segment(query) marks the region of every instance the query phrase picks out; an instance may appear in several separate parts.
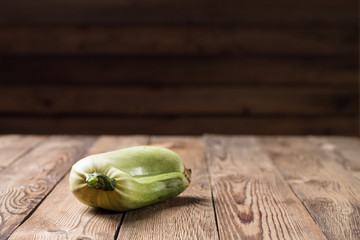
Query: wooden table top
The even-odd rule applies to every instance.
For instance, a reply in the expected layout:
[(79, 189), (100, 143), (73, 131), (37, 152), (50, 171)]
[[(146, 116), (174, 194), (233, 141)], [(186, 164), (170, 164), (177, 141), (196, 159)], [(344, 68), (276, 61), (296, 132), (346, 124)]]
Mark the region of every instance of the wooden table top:
[[(200, 137), (173, 136), (60, 136), (2, 135), (0, 141), (0, 239), (212, 239), (360, 239), (360, 138), (340, 137), (271, 137), (207, 135)], [(172, 149), (182, 157), (186, 166), (193, 170), (192, 184), (178, 197), (141, 209), (120, 213), (87, 207), (76, 200), (69, 190), (68, 175), (71, 166), (79, 159), (87, 155), (114, 150), (135, 145), (159, 145)]]

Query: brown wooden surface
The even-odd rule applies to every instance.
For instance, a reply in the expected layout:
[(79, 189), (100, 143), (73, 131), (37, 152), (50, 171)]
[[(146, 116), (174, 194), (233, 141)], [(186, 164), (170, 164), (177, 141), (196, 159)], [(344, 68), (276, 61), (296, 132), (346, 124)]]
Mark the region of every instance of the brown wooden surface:
[(263, 0), (248, 0), (244, 1), (226, 0), (221, 2), (212, 0), (197, 0), (191, 1), (177, 0), (171, 2), (164, 0), (139, 1), (135, 3), (131, 1), (125, 1), (105, 0), (100, 2), (93, 0), (84, 2), (79, 0), (67, 0), (57, 1), (35, 0), (30, 3), (19, 0), (5, 0), (1, 2), (0, 25), (17, 25), (21, 24), (34, 25), (62, 25), (77, 24), (82, 25), (99, 24), (211, 24), (277, 25), (284, 26), (292, 25), (321, 26), (344, 26), (354, 23), (357, 16), (356, 1), (350, 0), (345, 3), (340, 1), (315, 0), (311, 2), (278, 0), (274, 1), (270, 4)]
[(41, 202), (64, 175), (68, 172), (72, 165), (78, 158), (89, 146), (94, 139), (86, 137), (71, 137), (55, 136), (45, 142), (29, 153), (23, 156), (14, 163), (3, 169), (0, 176), (0, 200), (1, 219), (0, 226), (0, 238), (7, 238), (21, 223)]
[(269, 158), (261, 149), (253, 137), (222, 137), (208, 136), (205, 140), (207, 149), (209, 169), (211, 176), (213, 194), (219, 229), (219, 234), (221, 239), (260, 239), (264, 238), (275, 239), (326, 239), (324, 235), (300, 202), (291, 190), (288, 185)]
[[(325, 150), (313, 144), (304, 138), (298, 137), (273, 139), (275, 138), (262, 139), (263, 147), (270, 155), (274, 163), (287, 181), (294, 192), (303, 203), (311, 215), (318, 224), (328, 239), (360, 239), (360, 222), (355, 219), (360, 219), (360, 180), (353, 177), (351, 173), (337, 160), (335, 155), (325, 153), (326, 149)], [(348, 146), (343, 149), (352, 148)], [(359, 157), (357, 161), (360, 161)]]
[[(339, 87), (353, 88), (358, 86), (357, 75), (358, 77), (357, 55), (344, 56), (330, 55), (307, 55), (303, 56), (295, 55), (286, 56), (280, 55), (266, 55), (246, 54), (239, 57), (226, 56), (226, 54), (219, 56), (145, 56), (129, 55), (131, 56), (102, 54), (82, 55), (43, 55), (29, 54), (21, 55), (13, 54), (0, 55), (0, 83), (7, 84), (36, 84), (40, 86), (47, 85), (104, 86), (143, 86), (151, 88), (158, 88), (170, 86), (209, 86), (270, 87), (331, 87), (335, 89)], [(356, 47), (352, 51), (356, 53)]]
[(354, 0), (326, 0), (297, 1), (275, 0), (270, 3), (264, 0), (222, 0), (175, 0), (170, 2), (163, 0), (132, 1), (98, 0), (62, 0), (46, 1), (2, 0), (0, 6), (0, 133), (64, 134), (202, 134), (207, 132), (227, 134), (314, 134), (359, 135), (358, 79), (359, 69), (358, 3)]
[(357, 114), (357, 88), (336, 89), (319, 87), (319, 88), (256, 88), (203, 87), (199, 88), (179, 87), (152, 89), (145, 88), (103, 87), (43, 87), (26, 85), (28, 86), (1, 87), (0, 92), (0, 112), (10, 113), (51, 114), (95, 114), (152, 115), (186, 115), (190, 114), (197, 115), (211, 114), (216, 115), (220, 114), (243, 115), (249, 116), (254, 115), (270, 115), (287, 116), (296, 115), (305, 116), (348, 115), (352, 116)]
[(11, 164), (29, 152), (33, 149), (39, 144), (47, 138), (45, 137), (33, 136), (11, 135), (4, 135), (0, 137), (0, 172), (4, 168), (8, 167)]
[[(343, 56), (355, 54), (353, 50), (356, 46), (356, 38), (354, 29), (350, 28), (311, 28), (307, 29), (290, 27), (284, 28), (255, 27), (249, 28), (230, 26), (221, 27), (199, 26), (124, 26), (102, 27), (96, 26), (84, 28), (80, 27), (0, 27), (0, 54), (98, 54), (149, 55), (196, 55), (225, 54), (236, 56), (252, 53), (257, 54), (313, 55), (315, 53), (319, 55), (338, 55)], [(267, 40), (268, 44), (263, 44), (263, 38)]]
[(334, 138), (321, 138), (318, 137), (310, 139), (313, 141), (319, 146), (326, 152), (331, 155), (335, 155), (335, 158), (346, 170), (351, 171), (354, 176), (360, 179), (360, 163), (359, 159), (360, 153), (360, 141), (358, 140), (354, 141), (345, 137), (341, 138), (342, 137)]
[[(282, 134), (286, 135), (293, 134), (297, 134), (302, 135), (310, 132), (314, 134), (339, 135), (344, 134), (352, 136), (357, 136), (359, 132), (359, 120), (357, 116), (323, 117), (308, 117), (290, 116), (286, 117), (276, 116), (266, 117), (260, 116), (256, 117), (244, 116), (183, 116), (135, 116), (131, 117), (127, 116), (101, 116), (93, 118), (86, 116), (33, 116), (29, 116), (20, 114), (16, 116), (8, 116), (0, 117), (0, 130), (5, 132), (24, 133), (32, 134), (35, 127), (38, 133), (43, 134), (55, 133), (60, 134), (66, 133), (73, 134), (150, 134), (155, 131), (159, 134), (171, 135), (176, 133), (182, 135), (187, 134), (191, 135), (198, 134), (208, 131), (215, 133), (232, 134)], [(29, 124), (32, 128), (28, 128)]]
[[(31, 217), (12, 234), (10, 239), (76, 239), (80, 237), (82, 239), (114, 239), (116, 232), (120, 225), (124, 213), (114, 213), (109, 211), (98, 209), (92, 209), (80, 203), (70, 192), (69, 185), (69, 174), (67, 174), (54, 189), (51, 194), (44, 200)], [(117, 137), (105, 136), (99, 138), (88, 150), (84, 155), (89, 155), (137, 145), (143, 145), (148, 143), (148, 138), (140, 136), (134, 137)], [(43, 219), (47, 219), (44, 223)]]
[[(176, 0), (170, 2), (162, 0), (138, 1), (91, 0), (87, 1), (73, 0), (53, 1), (35, 0), (30, 3), (22, 0), (5, 0), (0, 2), (0, 133), (52, 134), (56, 133), (113, 134), (202, 134), (206, 132), (246, 134), (320, 134), (359, 135), (359, 124), (353, 123), (359, 120), (358, 92), (358, 3), (354, 0), (332, 0), (295, 1), (275, 0), (270, 3), (263, 0), (225, 1), (205, 0)], [(119, 124), (127, 125), (125, 131)]]
[(117, 239), (119, 240), (124, 239), (171, 239), (175, 238), (184, 239), (218, 239), (215, 216), (213, 209), (209, 176), (204, 153), (204, 144), (201, 138), (197, 137), (152, 137), (150, 143), (153, 145), (165, 147), (177, 152), (183, 160), (186, 167), (192, 169), (192, 177), (190, 187), (180, 197), (149, 207), (128, 212), (126, 214)]
[[(208, 135), (201, 137), (173, 136), (169, 137), (153, 136), (46, 136), (2, 135), (0, 139), (2, 153), (0, 161), (8, 156), (13, 160), (4, 166), (1, 172), (0, 225), (0, 239), (114, 239), (226, 239), (359, 239), (360, 197), (360, 182), (357, 174), (359, 165), (359, 139), (348, 137), (271, 137)], [(99, 209), (93, 209), (81, 204), (70, 192), (68, 184), (68, 173), (72, 164), (83, 156), (130, 146), (150, 144), (169, 148), (180, 154), (187, 166), (193, 168), (193, 180), (189, 188), (178, 197), (149, 207), (123, 213), (116, 213)]]

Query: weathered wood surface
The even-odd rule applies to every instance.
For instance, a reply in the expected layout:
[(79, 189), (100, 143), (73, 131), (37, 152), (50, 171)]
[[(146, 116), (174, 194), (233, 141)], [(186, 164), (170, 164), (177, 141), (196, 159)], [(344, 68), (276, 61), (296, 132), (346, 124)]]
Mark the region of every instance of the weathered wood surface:
[(39, 144), (46, 139), (46, 137), (36, 136), (6, 135), (2, 135), (0, 138), (0, 171), (8, 166), (29, 152), (33, 149)]
[(1, 172), (0, 179), (0, 238), (7, 238), (21, 223), (39, 204), (66, 173), (79, 156), (86, 150), (93, 140), (93, 138), (56, 136), (50, 139), (39, 146), (28, 154), (22, 157), (11, 165)]
[[(51, 194), (47, 197), (27, 221), (23, 224), (12, 234), (10, 239), (114, 239), (116, 236), (116, 232), (120, 225), (124, 213), (114, 213), (109, 211), (98, 209), (92, 209), (82, 204), (70, 193), (69, 182), (69, 174), (67, 174), (54, 189)], [(137, 145), (144, 145), (148, 143), (148, 138), (140, 136), (136, 137), (117, 137), (105, 136), (99, 138), (90, 148), (85, 155), (89, 155)]]
[(333, 138), (319, 137), (313, 137), (310, 139), (322, 149), (329, 154), (332, 155), (331, 157), (336, 159), (347, 171), (349, 171), (356, 177), (360, 180), (360, 140), (354, 140), (350, 138), (342, 137)]
[(324, 235), (292, 191), (288, 185), (269, 158), (259, 147), (254, 137), (222, 137), (208, 136), (205, 140), (212, 185), (214, 201), (217, 216), (220, 239), (326, 239)]
[[(360, 163), (359, 152), (359, 139), (347, 137), (272, 137), (208, 135), (204, 137), (170, 136), (92, 136), (43, 136), (5, 135), (0, 137), (2, 156), (9, 156), (12, 160), (5, 165), (0, 174), (0, 239), (184, 239), (356, 239), (360, 238), (359, 225), (360, 211), (360, 180), (357, 174)], [(172, 149), (183, 158), (186, 166), (193, 169), (192, 183), (186, 191), (176, 198), (137, 210), (121, 213), (116, 213), (99, 209), (93, 209), (81, 204), (70, 192), (68, 184), (68, 173), (73, 163), (84, 156), (130, 146), (145, 144), (158, 145)]]
[[(351, 173), (337, 160), (335, 155), (331, 154), (326, 154), (322, 149), (308, 141), (306, 138), (298, 137), (293, 137), (289, 138), (266, 138), (262, 139), (263, 147), (269, 154), (274, 163), (287, 181), (296, 195), (303, 203), (311, 215), (320, 227), (328, 239), (360, 239), (360, 180), (353, 177)], [(360, 161), (359, 157), (357, 161)]]
[(192, 169), (192, 177), (190, 187), (181, 196), (147, 208), (131, 211), (126, 214), (117, 239), (180, 239), (218, 239), (215, 216), (213, 209), (209, 176), (204, 153), (204, 145), (200, 137), (155, 137), (150, 140), (150, 144), (169, 148), (178, 153), (184, 161), (186, 167)]

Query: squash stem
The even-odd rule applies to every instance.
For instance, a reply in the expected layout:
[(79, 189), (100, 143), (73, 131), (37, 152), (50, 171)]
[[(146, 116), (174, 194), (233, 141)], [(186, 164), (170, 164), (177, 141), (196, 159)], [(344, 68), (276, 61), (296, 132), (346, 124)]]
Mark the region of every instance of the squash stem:
[(102, 173), (91, 173), (89, 174), (85, 173), (86, 181), (87, 185), (92, 188), (99, 189), (106, 191), (112, 191), (115, 189), (116, 185), (116, 180), (113, 178), (111, 178)]

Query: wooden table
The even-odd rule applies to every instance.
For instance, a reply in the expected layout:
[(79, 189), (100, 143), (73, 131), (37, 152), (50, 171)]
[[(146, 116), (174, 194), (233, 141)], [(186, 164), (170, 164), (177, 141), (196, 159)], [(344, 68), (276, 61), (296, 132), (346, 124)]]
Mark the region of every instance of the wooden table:
[[(0, 137), (0, 239), (212, 239), (360, 239), (360, 142), (358, 138), (340, 137), (267, 137), (206, 135), (202, 137), (121, 136), (39, 136), (5, 135)], [(170, 148), (179, 154), (193, 171), (193, 178), (190, 187), (178, 197), (149, 207), (122, 213), (90, 208), (80, 203), (69, 191), (68, 174), (72, 164), (84, 156), (131, 146), (145, 144), (158, 145)]]

